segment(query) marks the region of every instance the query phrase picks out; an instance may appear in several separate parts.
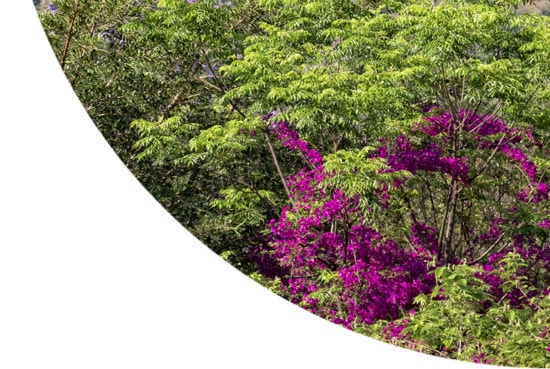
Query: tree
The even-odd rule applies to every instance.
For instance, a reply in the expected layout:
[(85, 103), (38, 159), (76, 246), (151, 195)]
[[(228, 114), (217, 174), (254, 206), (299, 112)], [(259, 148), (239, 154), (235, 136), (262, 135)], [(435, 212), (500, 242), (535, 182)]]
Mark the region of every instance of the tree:
[[(528, 333), (544, 335), (539, 320), (544, 316), (550, 275), (548, 185), (549, 69), (550, 31), (547, 17), (516, 12), (517, 0), (381, 1), (333, 1), (261, 0), (255, 1), (165, 0), (150, 2), (104, 1), (94, 5), (74, 0), (61, 0), (40, 15), (61, 65), (95, 123), (145, 187), (190, 231), (235, 266), (288, 299), (324, 317), (358, 331), (389, 340), (403, 339), (406, 344), (445, 356), (441, 343), (454, 348), (453, 357), (467, 360), (505, 354), (494, 347), (500, 336), (487, 333), (484, 347), (473, 346), (479, 330), (492, 324), (504, 324), (506, 330), (518, 322), (506, 314), (512, 310), (535, 327)], [(419, 327), (442, 311), (460, 312), (473, 305), (468, 328), (448, 331), (439, 325), (431, 342)], [(537, 355), (522, 358), (520, 363), (540, 363), (542, 342), (536, 342)], [(514, 348), (522, 342), (518, 337), (505, 347)], [(454, 345), (461, 333), (469, 343)]]

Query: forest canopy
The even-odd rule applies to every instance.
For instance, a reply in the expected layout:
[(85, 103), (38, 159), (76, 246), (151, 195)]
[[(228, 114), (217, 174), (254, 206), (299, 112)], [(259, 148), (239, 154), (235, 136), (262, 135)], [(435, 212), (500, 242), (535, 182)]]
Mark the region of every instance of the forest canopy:
[(40, 18), (60, 65), (89, 115), (124, 163), (159, 202), (190, 232), (236, 268), (282, 297), (334, 323), (381, 340), (426, 353), (461, 360), (514, 366), (543, 367), (550, 365), (550, 216), (549, 195), (550, 23), (542, 3), (527, 3), (517, 0), (326, 0), (310, 1), (288, 0), (60, 0), (41, 5)]

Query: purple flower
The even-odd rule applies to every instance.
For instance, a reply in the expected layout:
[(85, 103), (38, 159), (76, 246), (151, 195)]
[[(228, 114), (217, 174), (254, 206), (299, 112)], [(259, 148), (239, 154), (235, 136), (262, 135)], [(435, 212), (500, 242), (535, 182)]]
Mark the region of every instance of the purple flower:
[(207, 78), (213, 78), (215, 77), (215, 73), (218, 69), (218, 65), (216, 64), (212, 65), (212, 70), (208, 64), (202, 64), (201, 66), (204, 71)]
[(429, 112), (434, 109), (438, 107), (435, 105), (426, 105), (422, 108), (422, 112), (426, 113)]
[[(273, 256), (280, 266), (292, 270), (292, 274), (281, 287), (291, 301), (307, 306), (310, 311), (325, 315), (335, 322), (347, 326), (354, 320), (370, 323), (386, 317), (397, 318), (403, 309), (412, 309), (412, 300), (420, 293), (429, 293), (435, 282), (433, 275), (429, 273), (427, 260), (432, 260), (431, 250), (434, 246), (434, 233), (430, 227), (421, 227), (422, 239), (418, 237), (418, 243), (426, 246), (421, 255), (402, 249), (394, 240), (384, 238), (381, 234), (362, 222), (357, 198), (351, 198), (338, 188), (325, 190), (321, 184), (333, 174), (324, 171), (322, 154), (311, 148), (286, 122), (272, 120), (269, 127), (272, 134), (276, 135), (283, 147), (298, 152), (311, 167), (300, 170), (296, 175), (288, 177), (288, 185), (295, 206), (283, 209), (280, 217), (270, 222), (271, 234), (266, 242), (272, 246)], [(343, 316), (338, 318), (333, 315), (337, 306), (325, 305), (310, 297), (311, 292), (318, 290), (316, 274), (327, 268), (335, 272), (344, 287), (339, 296)], [(354, 218), (356, 222), (328, 230), (321, 230), (328, 224), (340, 224)], [(347, 243), (340, 232), (348, 226)], [(268, 120), (274, 118), (271, 114), (263, 119)], [(402, 144), (407, 147), (406, 139)]]
[[(408, 313), (411, 320), (414, 316), (414, 298), (420, 294), (430, 294), (436, 282), (432, 272), (438, 249), (438, 229), (415, 219), (402, 237), (394, 239), (383, 233), (384, 224), (378, 224), (376, 228), (366, 220), (363, 211), (359, 209), (359, 196), (349, 196), (339, 188), (328, 186), (328, 181), (339, 173), (325, 171), (322, 155), (299, 136), (289, 123), (277, 119), (275, 111), (263, 118), (271, 134), (278, 138), (280, 146), (295, 153), (304, 163), (304, 167), (286, 178), (293, 205), (283, 208), (279, 217), (270, 221), (262, 252), (251, 257), (264, 275), (281, 275), (281, 291), (289, 300), (350, 329), (358, 323), (370, 324), (381, 319), (394, 320)], [(422, 140), (402, 135), (392, 142), (388, 139), (381, 139), (379, 148), (369, 157), (384, 159), (387, 164), (382, 173), (405, 171), (422, 175), (427, 172), (451, 176), (466, 185), (470, 185), (468, 157), (448, 156), (449, 132), (459, 124), (461, 132), (472, 140), (474, 147), (500, 151), (500, 155), (527, 175), (529, 184), (516, 196), (522, 201), (535, 203), (548, 200), (549, 188), (547, 183), (535, 181), (536, 167), (522, 150), (516, 147), (518, 134), (510, 129), (500, 120), (490, 116), (461, 111), (456, 122), (451, 114), (443, 112), (424, 119), (423, 126), (416, 130), (425, 133)], [(476, 276), (484, 282), (496, 300), (506, 300), (514, 309), (529, 306), (530, 292), (526, 296), (518, 287), (509, 291), (501, 275), (505, 268), (504, 260), (510, 252), (515, 252), (527, 261), (537, 261), (537, 268), (550, 269), (550, 250), (546, 244), (532, 236), (511, 233), (512, 226), (518, 226), (511, 207), (509, 212), (493, 220), (481, 231), (468, 227), (464, 231), (472, 235), (472, 251), (466, 251), (466, 257), (473, 259), (502, 237), (506, 237), (505, 248), (487, 256), (488, 260), (482, 263)], [(408, 179), (396, 175), (393, 179), (379, 183), (373, 194), (379, 197), (382, 210), (390, 208), (390, 194), (397, 188), (403, 188)], [(539, 270), (523, 268), (516, 273), (540, 288), (533, 293), (549, 294), (550, 278), (540, 279)], [(408, 321), (391, 322), (385, 331), (389, 339), (405, 340), (410, 344), (415, 344), (402, 332)], [(335, 290), (334, 298), (327, 301), (311, 297), (327, 288)], [(542, 228), (550, 228), (550, 219), (545, 218), (538, 224)], [(491, 361), (481, 353), (473, 359), (487, 363)], [(507, 138), (502, 141), (487, 137), (499, 133)], [(331, 281), (321, 277), (327, 271), (333, 276)], [(448, 263), (455, 264), (461, 262), (453, 256)], [(473, 209), (472, 201), (466, 208)], [(440, 135), (435, 141), (431, 138)]]
[(48, 5), (48, 9), (52, 14), (56, 14), (57, 13), (59, 9), (57, 5), (54, 3), (49, 3)]
[(548, 199), (549, 188), (547, 183), (541, 182), (537, 187), (537, 195), (541, 198), (545, 200), (549, 200)]

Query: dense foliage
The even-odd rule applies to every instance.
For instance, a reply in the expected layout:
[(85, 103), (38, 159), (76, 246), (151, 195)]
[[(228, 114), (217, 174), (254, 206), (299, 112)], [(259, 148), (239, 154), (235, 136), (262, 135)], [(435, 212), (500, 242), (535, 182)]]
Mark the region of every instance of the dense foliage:
[(58, 60), (88, 113), (127, 166), (168, 211), (211, 249), (272, 291), (322, 317), (353, 330), (415, 350), (456, 359), (505, 365), (540, 367), (550, 365), (550, 288), (549, 126), (550, 68), (550, 25), (547, 17), (528, 12), (520, 0), (449, 0), (436, 3), (422, 0), (326, 0), (310, 1), (288, 0), (105, 0), (99, 1), (57, 0), (39, 14)]

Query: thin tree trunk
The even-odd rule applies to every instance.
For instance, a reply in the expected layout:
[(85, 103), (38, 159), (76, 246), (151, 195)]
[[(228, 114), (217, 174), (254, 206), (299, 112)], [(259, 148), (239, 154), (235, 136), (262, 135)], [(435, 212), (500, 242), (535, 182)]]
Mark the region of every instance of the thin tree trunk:
[[(283, 173), (281, 169), (277, 155), (268, 132), (264, 131), (264, 136), (270, 152), (272, 157), (272, 159), (283, 186), (292, 205), (295, 205), (290, 192)], [(215, 70), (212, 66), (203, 45), (202, 38), (199, 38), (200, 45), (201, 51), (209, 68), (212, 72), (214, 79), (218, 84), (218, 86), (212, 85), (220, 91), (225, 94), (227, 92), (223, 82), (218, 76)], [(245, 115), (233, 101), (227, 100), (232, 107), (242, 118), (246, 118)], [(206, 81), (201, 81), (209, 85), (211, 84)]]
[(450, 254), (453, 237), (455, 220), (456, 216), (456, 209), (458, 193), (458, 182), (453, 178), (451, 185), (448, 208), (448, 212), (444, 229), (444, 235), (440, 245), (441, 254), (444, 258), (445, 265), (447, 264), (450, 258)]
[(77, 0), (75, 4), (73, 12), (69, 26), (67, 37), (64, 46), (60, 61), (61, 68), (64, 70), (67, 56), (68, 56), (68, 52), (70, 43), (72, 40), (73, 35), (73, 31), (76, 20), (78, 14), (78, 10), (80, 2), (81, 1)]
[(292, 198), (283, 173), (280, 166), (276, 152), (272, 144), (271, 139), (268, 132), (264, 132), (264, 136), (265, 136), (268, 147), (272, 156), (273, 162), (275, 166), (281, 181), (292, 205), (294, 206), (294, 202)]

